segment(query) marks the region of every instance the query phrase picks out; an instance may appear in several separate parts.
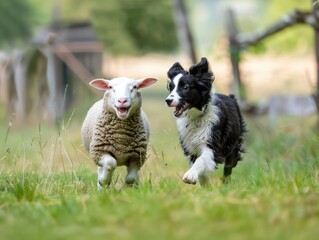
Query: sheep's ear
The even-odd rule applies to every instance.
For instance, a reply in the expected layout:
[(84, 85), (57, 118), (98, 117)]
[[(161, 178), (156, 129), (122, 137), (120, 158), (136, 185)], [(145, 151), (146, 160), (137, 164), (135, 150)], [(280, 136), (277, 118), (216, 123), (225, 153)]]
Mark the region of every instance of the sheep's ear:
[(155, 78), (143, 78), (145, 79), (141, 79), (137, 80), (138, 85), (138, 89), (143, 88), (150, 86), (154, 84), (159, 80)]
[(103, 79), (95, 79), (93, 80), (89, 83), (92, 87), (93, 87), (100, 90), (105, 90), (109, 89), (109, 80)]

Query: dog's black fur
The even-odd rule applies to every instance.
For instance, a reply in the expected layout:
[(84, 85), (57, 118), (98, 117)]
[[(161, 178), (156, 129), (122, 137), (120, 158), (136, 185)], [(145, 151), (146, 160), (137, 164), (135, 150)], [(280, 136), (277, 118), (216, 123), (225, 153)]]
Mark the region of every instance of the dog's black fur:
[[(180, 117), (182, 113), (178, 112), (179, 110), (184, 112), (192, 108), (196, 108), (204, 114), (208, 104), (212, 104), (218, 108), (217, 114), (220, 120), (216, 123), (211, 122), (212, 135), (208, 142), (206, 143), (209, 148), (213, 150), (214, 156), (212, 160), (217, 164), (225, 163), (224, 170), (224, 179), (231, 175), (233, 169), (242, 158), (240, 153), (244, 152), (243, 146), (244, 134), (246, 131), (246, 126), (234, 95), (211, 94), (212, 88), (212, 84), (214, 80), (214, 74), (210, 69), (209, 64), (206, 58), (202, 58), (200, 62), (194, 66), (190, 67), (189, 71), (184, 70), (182, 66), (178, 63), (175, 63), (169, 70), (167, 74), (170, 80), (168, 84), (168, 88), (171, 93), (175, 86), (173, 80), (178, 74), (182, 74), (177, 87), (177, 93), (181, 100), (176, 108), (175, 116)], [(189, 152), (184, 145), (184, 140), (180, 137), (180, 142), (185, 154), (193, 164), (199, 156), (195, 153)], [(169, 106), (172, 100), (166, 99), (166, 101)], [(186, 109), (180, 110), (180, 109), (182, 105)]]

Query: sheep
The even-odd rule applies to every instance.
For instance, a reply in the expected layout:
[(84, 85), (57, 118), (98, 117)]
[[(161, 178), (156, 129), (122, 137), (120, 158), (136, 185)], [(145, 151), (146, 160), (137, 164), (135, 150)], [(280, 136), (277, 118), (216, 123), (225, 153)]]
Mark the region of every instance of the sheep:
[(138, 184), (138, 172), (146, 160), (146, 155), (150, 132), (148, 120), (146, 115), (141, 108), (142, 102), (141, 94), (138, 90), (149, 86), (159, 81), (155, 78), (147, 78), (136, 80), (124, 77), (120, 77), (109, 80), (103, 79), (98, 79), (92, 80), (89, 84), (94, 88), (105, 91), (103, 98), (95, 103), (89, 110), (84, 120), (81, 130), (82, 142), (85, 148), (89, 153), (90, 157), (98, 167), (98, 172), (97, 186), (100, 191), (104, 185), (108, 186), (110, 185), (113, 172), (117, 166), (127, 166), (127, 174), (125, 178), (125, 183), (132, 186)]

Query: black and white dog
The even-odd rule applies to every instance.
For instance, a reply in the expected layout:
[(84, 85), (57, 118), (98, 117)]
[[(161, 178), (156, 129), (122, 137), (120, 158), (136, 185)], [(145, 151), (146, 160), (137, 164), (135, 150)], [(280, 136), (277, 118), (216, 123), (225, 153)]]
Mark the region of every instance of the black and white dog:
[(213, 171), (217, 166), (217, 164), (225, 163), (224, 170), (224, 180), (227, 180), (239, 160), (241, 160), (241, 152), (243, 152), (243, 136), (246, 131), (245, 123), (241, 114), (236, 99), (232, 94), (228, 96), (215, 93), (212, 84), (214, 77), (206, 58), (202, 58), (199, 63), (190, 67), (189, 71), (184, 70), (180, 63), (176, 63), (168, 70), (168, 89), (170, 93), (166, 100), (167, 106), (176, 108), (174, 114), (176, 118), (180, 142), (185, 155), (189, 158), (191, 166), (189, 170), (184, 174), (183, 179), (185, 183), (205, 185), (209, 182), (208, 173)]

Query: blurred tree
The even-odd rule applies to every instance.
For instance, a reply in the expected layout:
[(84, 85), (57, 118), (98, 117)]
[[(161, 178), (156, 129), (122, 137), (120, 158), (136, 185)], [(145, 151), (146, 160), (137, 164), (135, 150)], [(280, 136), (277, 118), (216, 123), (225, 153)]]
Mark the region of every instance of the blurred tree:
[(90, 17), (92, 6), (96, 0), (55, 0), (59, 8), (60, 14), (60, 20), (63, 22), (80, 22), (87, 21), (91, 18)]
[(92, 15), (92, 21), (100, 39), (109, 51), (115, 54), (141, 54), (152, 51), (172, 51), (176, 49), (178, 44), (173, 17), (172, 16), (172, 4), (170, 0), (164, 0), (160, 1), (156, 0), (137, 0), (133, 1), (129, 0), (97, 0), (93, 2)]
[(47, 23), (50, 18), (50, 14), (48, 14), (51, 10), (51, 3), (46, 1), (38, 0), (0, 0), (0, 7), (1, 11), (0, 18), (0, 47), (5, 48), (11, 48), (15, 46), (23, 45), (32, 35), (33, 29), (36, 25), (43, 25)]
[[(109, 51), (115, 54), (141, 54), (152, 51), (171, 51), (176, 49), (178, 44), (172, 12), (172, 4), (171, 0), (165, 0), (161, 1), (153, 0), (81, 0), (56, 0), (60, 9), (60, 21), (67, 22), (92, 21), (100, 39)], [(53, 1), (31, 0), (0, 0), (0, 8), (2, 12), (0, 16), (0, 47), (10, 47), (25, 43), (32, 35), (33, 28), (37, 25), (46, 25), (51, 19)]]
[(0, 15), (0, 46), (5, 47), (11, 46), (12, 44), (16, 44), (27, 39), (27, 38), (31, 36), (32, 32), (32, 17), (31, 17), (33, 13), (32, 9), (29, 4), (27, 0), (15, 0), (5, 1), (1, 0), (0, 3), (1, 14)]
[(54, 6), (53, 2), (58, 0), (51, 0), (47, 1), (39, 0), (27, 0), (28, 3), (29, 1), (30, 6), (32, 9), (32, 13), (31, 20), (34, 26), (44, 26), (48, 24), (52, 19), (52, 14), (53, 6)]

